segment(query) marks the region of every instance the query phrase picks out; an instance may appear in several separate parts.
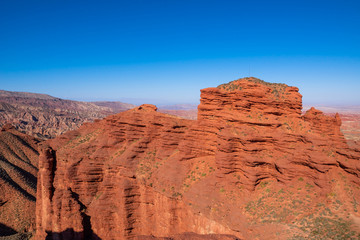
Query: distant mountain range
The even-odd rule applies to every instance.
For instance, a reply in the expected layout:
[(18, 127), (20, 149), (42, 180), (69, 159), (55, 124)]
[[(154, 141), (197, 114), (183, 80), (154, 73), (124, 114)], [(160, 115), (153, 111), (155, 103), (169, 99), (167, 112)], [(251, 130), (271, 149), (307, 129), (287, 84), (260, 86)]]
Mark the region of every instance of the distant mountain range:
[(18, 98), (33, 98), (38, 99), (47, 100), (60, 99), (46, 94), (35, 93), (25, 92), (18, 92), (10, 91), (0, 90), (0, 97), (5, 98), (15, 97)]
[(106, 116), (133, 108), (136, 105), (118, 102), (84, 102), (60, 99), (49, 95), (24, 92), (13, 92), (1, 90), (0, 93), (0, 127), (7, 123), (12, 124), (18, 130), (34, 136), (41, 139), (50, 139), (67, 131), (77, 129), (83, 122), (90, 122)]

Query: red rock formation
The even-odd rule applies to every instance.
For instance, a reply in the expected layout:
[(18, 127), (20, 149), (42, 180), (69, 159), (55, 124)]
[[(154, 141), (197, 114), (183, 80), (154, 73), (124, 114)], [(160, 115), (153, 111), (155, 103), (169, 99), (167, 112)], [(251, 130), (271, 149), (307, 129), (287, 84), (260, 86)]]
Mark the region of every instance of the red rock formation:
[[(235, 172), (244, 177), (239, 181), (250, 189), (254, 188), (263, 179), (272, 178), (285, 183), (297, 176), (312, 177), (315, 184), (320, 185), (324, 183), (316, 173), (321, 172), (327, 172), (334, 166), (344, 166), (343, 152), (352, 153), (345, 159), (353, 162), (348, 166), (353, 166), (353, 171), (357, 173), (359, 155), (347, 147), (345, 140), (340, 130), (341, 121), (338, 115), (331, 117), (323, 115), (321, 111), (311, 108), (302, 118), (301, 113), (301, 96), (296, 87), (289, 87), (283, 84), (269, 84), (257, 79), (248, 79), (247, 81), (239, 80), (218, 87), (202, 90), (202, 98), (199, 107), (199, 124), (211, 126), (217, 136), (216, 160), (218, 169), (223, 170), (224, 174)], [(256, 174), (252, 173), (256, 168)]]
[[(154, 233), (167, 235), (176, 233), (180, 230), (194, 231), (198, 232), (207, 231), (204, 227), (218, 231), (231, 231), (200, 215), (192, 213), (183, 202), (165, 196), (144, 183), (161, 161), (170, 157), (176, 149), (190, 121), (157, 113), (154, 105), (143, 105), (120, 115), (114, 115), (96, 123), (85, 126), (78, 132), (72, 132), (59, 138), (59, 141), (50, 142), (56, 150), (56, 159), (50, 149), (45, 149), (40, 158), (41, 169), (38, 176), (39, 190), (37, 198), (38, 210), (37, 230), (39, 239), (44, 238), (48, 232), (54, 232), (54, 235), (71, 228), (75, 231), (90, 235), (94, 232), (103, 239), (121, 239), (139, 234), (145, 235)], [(56, 174), (54, 178), (54, 168), (56, 160)], [(110, 202), (109, 199), (118, 199)], [(98, 214), (100, 211), (107, 214)], [(152, 165), (145, 161), (151, 161)]]
[[(78, 130), (70, 132), (47, 142), (51, 148), (44, 149), (40, 161), (37, 210), (37, 238), (42, 239), (48, 235), (60, 239), (133, 239), (138, 236), (167, 237), (186, 232), (195, 232), (193, 239), (197, 239), (197, 234), (229, 234), (238, 238), (251, 239), (285, 239), (289, 237), (320, 237), (315, 234), (331, 234), (355, 236), (353, 225), (339, 218), (359, 218), (357, 200), (360, 196), (360, 179), (359, 152), (349, 148), (339, 129), (341, 122), (338, 116), (329, 117), (314, 109), (309, 110), (305, 115), (301, 115), (301, 96), (296, 88), (281, 84), (270, 84), (254, 78), (245, 78), (214, 88), (202, 89), (197, 121), (182, 119), (157, 112), (155, 106), (144, 105), (90, 124), (85, 124)], [(318, 227), (319, 221), (331, 221)], [(323, 226), (329, 226), (337, 230), (329, 231)]]
[[(316, 108), (324, 112), (324, 114), (328, 115), (333, 116), (338, 112), (342, 121), (341, 127), (341, 131), (343, 132), (345, 138), (349, 141), (356, 141), (360, 140), (360, 105), (353, 105), (343, 106), (345, 105), (337, 106), (336, 105), (330, 106), (325, 106), (319, 105), (321, 106), (316, 106)], [(302, 110), (311, 108), (308, 106), (304, 106)]]

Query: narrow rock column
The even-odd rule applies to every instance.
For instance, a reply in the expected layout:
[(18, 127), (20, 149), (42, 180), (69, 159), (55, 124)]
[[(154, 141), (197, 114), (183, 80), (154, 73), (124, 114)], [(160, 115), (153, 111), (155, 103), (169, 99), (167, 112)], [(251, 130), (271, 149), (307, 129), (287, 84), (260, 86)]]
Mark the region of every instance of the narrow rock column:
[(45, 239), (48, 231), (49, 233), (52, 229), (52, 219), (51, 221), (52, 213), (52, 198), (54, 193), (54, 189), (53, 184), (56, 167), (56, 162), (55, 151), (51, 148), (45, 145), (41, 150), (39, 158), (39, 168), (37, 186), (37, 191), (36, 214), (36, 235), (35, 239)]

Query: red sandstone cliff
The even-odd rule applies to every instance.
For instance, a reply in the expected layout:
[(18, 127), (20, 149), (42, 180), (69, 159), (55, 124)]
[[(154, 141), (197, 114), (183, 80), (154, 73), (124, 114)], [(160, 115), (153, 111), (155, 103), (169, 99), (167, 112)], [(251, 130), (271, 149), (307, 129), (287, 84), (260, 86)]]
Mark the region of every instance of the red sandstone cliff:
[(298, 89), (284, 84), (270, 84), (254, 78), (245, 78), (212, 88), (202, 89), (201, 102), (198, 108), (198, 120), (187, 120), (159, 113), (154, 105), (144, 105), (93, 123), (85, 124), (77, 130), (67, 133), (47, 142), (49, 146), (44, 148), (41, 154), (39, 166), (37, 204), (37, 239), (43, 239), (48, 235), (56, 239), (142, 239), (157, 239), (151, 236), (165, 237), (191, 231), (197, 234), (228, 234), (229, 238), (258, 239), (286, 239), (290, 237), (356, 237), (359, 232), (358, 200), (360, 196), (360, 153), (348, 147), (340, 129), (341, 122), (338, 116), (329, 117), (314, 109), (310, 109), (305, 115), (301, 115), (302, 103)]

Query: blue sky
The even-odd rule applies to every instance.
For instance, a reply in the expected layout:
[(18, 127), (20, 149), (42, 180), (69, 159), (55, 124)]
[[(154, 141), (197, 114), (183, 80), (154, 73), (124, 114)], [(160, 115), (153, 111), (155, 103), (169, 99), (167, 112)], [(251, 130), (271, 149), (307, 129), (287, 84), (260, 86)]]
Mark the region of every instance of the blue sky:
[(262, 1), (162, 0), (142, 1), (138, 0), (118, 1), (71, 1), (67, 0), (41, 1), (9, 1), (0, 1), (0, 89), (46, 93), (57, 97), (81, 100), (120, 100), (139, 104), (143, 102), (157, 104), (198, 103), (201, 88), (212, 87), (242, 77), (251, 75), (270, 82), (280, 82), (299, 87), (305, 104), (360, 105), (360, 1), (316, 1), (275, 1)]

